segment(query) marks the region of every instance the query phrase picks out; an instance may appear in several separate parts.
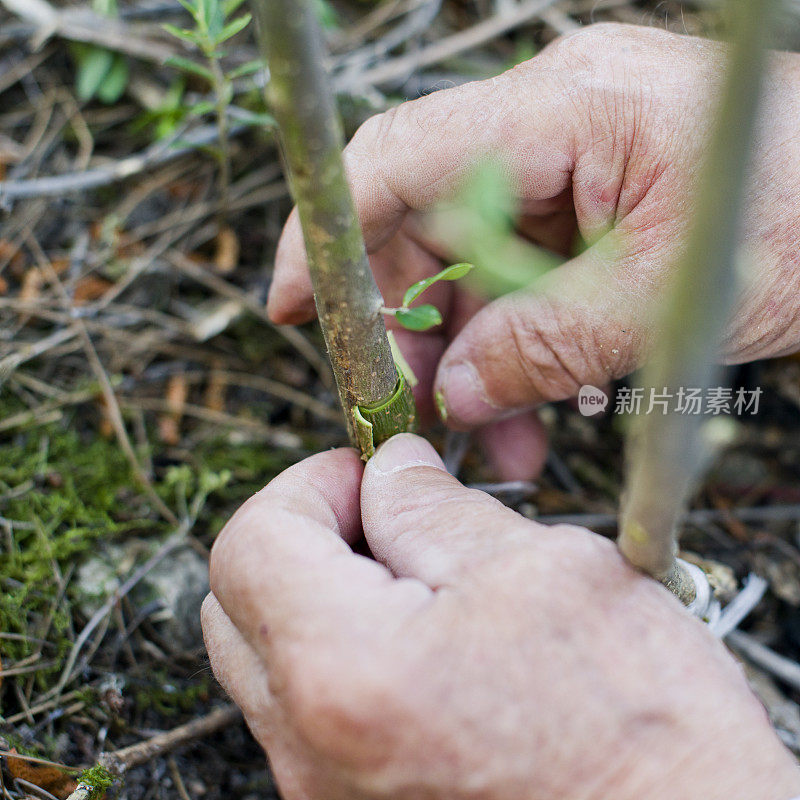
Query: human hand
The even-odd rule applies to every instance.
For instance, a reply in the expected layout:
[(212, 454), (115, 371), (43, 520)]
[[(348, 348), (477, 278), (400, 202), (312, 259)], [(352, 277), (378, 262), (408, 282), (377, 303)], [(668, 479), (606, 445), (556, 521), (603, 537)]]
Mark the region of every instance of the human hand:
[[(715, 97), (724, 71), (724, 50), (719, 44), (647, 28), (599, 24), (557, 41), (531, 60), (497, 78), (438, 92), (372, 118), (361, 127), (346, 150), (346, 161), (374, 272), (388, 306), (397, 305), (405, 287), (442, 267), (421, 226), (421, 216), (452, 195), (469, 169), (487, 155), (500, 156), (520, 187), (523, 214), (518, 225), (522, 235), (567, 254), (577, 231), (593, 246), (531, 287), (485, 306), (457, 286), (440, 284), (429, 296), (444, 311), (445, 327), (426, 333), (396, 332), (401, 347), (421, 381), (416, 396), (423, 415), (432, 415), (433, 389), (442, 392), (449, 425), (466, 428), (496, 423), (483, 437), (503, 478), (528, 477), (542, 465), (545, 446), (543, 433), (530, 414), (507, 420), (508, 413), (573, 396), (582, 384), (602, 385), (635, 369), (645, 357), (652, 335), (651, 304), (658, 299), (681, 246), (691, 214), (690, 196), (703, 153)], [(774, 55), (764, 126), (750, 192), (745, 233), (753, 278), (730, 325), (721, 358), (735, 363), (795, 351), (800, 347), (800, 296), (797, 286), (800, 179), (800, 56)], [(268, 309), (275, 322), (299, 323), (315, 315), (298, 218), (293, 212), (280, 241)]]
[[(526, 520), (487, 495), (464, 487), (445, 471), (433, 448), (420, 438), (405, 433), (384, 444), (364, 468), (354, 450), (327, 451), (290, 468), (248, 501), (217, 538), (211, 557), (211, 592), (203, 607), (203, 627), (214, 673), (242, 710), (255, 737), (266, 750), (285, 800), (698, 800), (785, 800), (800, 791), (800, 773), (774, 733), (729, 653), (664, 588), (630, 569), (611, 542), (578, 527), (548, 527)], [(351, 552), (362, 533), (377, 561)]]

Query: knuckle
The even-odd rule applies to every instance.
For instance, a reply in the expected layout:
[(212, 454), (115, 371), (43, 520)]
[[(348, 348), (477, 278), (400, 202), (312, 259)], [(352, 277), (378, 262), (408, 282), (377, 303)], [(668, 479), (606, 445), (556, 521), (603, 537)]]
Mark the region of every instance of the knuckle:
[[(237, 567), (247, 563), (257, 549), (253, 540), (254, 535), (257, 539), (262, 534), (265, 524), (265, 496), (263, 490), (247, 500), (235, 513), (216, 537), (209, 556), (209, 581), (213, 592), (231, 577), (232, 570), (236, 570), (238, 579), (249, 577), (249, 571), (244, 571), (240, 576)], [(273, 509), (269, 519), (274, 524), (277, 510)]]
[(558, 37), (543, 50), (542, 54), (555, 60), (571, 64), (577, 59), (590, 63), (607, 53), (609, 49), (617, 50), (630, 40), (632, 28), (624, 24), (609, 22), (602, 22), (586, 26), (577, 30)]
[(556, 63), (566, 65), (573, 69), (577, 61), (587, 65), (595, 62), (604, 48), (618, 40), (626, 29), (625, 26), (614, 23), (597, 23), (558, 37), (543, 50), (541, 55)]
[(505, 320), (507, 328), (507, 340), (511, 346), (511, 355), (516, 361), (520, 372), (535, 394), (548, 396), (553, 399), (563, 399), (574, 395), (582, 384), (587, 371), (585, 361), (578, 342), (578, 335), (571, 325), (567, 329), (565, 321), (545, 304), (534, 314), (516, 304), (511, 304)]
[(348, 150), (357, 152), (359, 155), (367, 153), (374, 157), (381, 157), (397, 138), (395, 134), (398, 126), (398, 116), (402, 115), (405, 104), (401, 104), (369, 118), (360, 125), (348, 146)]

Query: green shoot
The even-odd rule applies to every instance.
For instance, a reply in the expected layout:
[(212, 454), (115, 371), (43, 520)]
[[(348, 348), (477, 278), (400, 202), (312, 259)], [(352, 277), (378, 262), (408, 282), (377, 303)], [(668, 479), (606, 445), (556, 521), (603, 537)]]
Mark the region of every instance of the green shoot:
[(180, 76), (175, 79), (166, 92), (158, 105), (143, 112), (133, 123), (133, 130), (137, 131), (146, 128), (152, 128), (156, 140), (168, 139), (176, 135), (181, 125), (189, 112), (184, 103), (185, 84), (184, 77)]
[(465, 181), (456, 197), (449, 204), (442, 204), (429, 215), (426, 225), (432, 238), (445, 248), (477, 266), (471, 282), (489, 297), (497, 297), (529, 286), (549, 271), (564, 262), (562, 258), (517, 236), (515, 226), (519, 211), (516, 190), (502, 164), (494, 160), (487, 160), (475, 168)]
[[(113, 104), (121, 97), (127, 87), (129, 79), (129, 68), (127, 59), (122, 55), (102, 47), (86, 44), (76, 44), (70, 49), (77, 66), (75, 79), (77, 96), (80, 100), (86, 102), (96, 97), (105, 104)], [(96, 13), (106, 16), (117, 16), (117, 0), (93, 0), (92, 7)]]
[(428, 304), (409, 308), (410, 304), (429, 288), (436, 283), (442, 280), (453, 281), (464, 277), (473, 269), (473, 265), (468, 263), (459, 263), (450, 266), (433, 276), (421, 280), (413, 284), (404, 294), (402, 306), (395, 308), (382, 307), (381, 311), (385, 314), (394, 316), (400, 325), (411, 331), (424, 331), (442, 324), (442, 315), (435, 306)]
[[(189, 108), (187, 113), (192, 116), (202, 116), (208, 113), (214, 113), (218, 130), (219, 146), (212, 151), (218, 162), (221, 205), (223, 210), (228, 207), (229, 190), (231, 177), (228, 110), (234, 95), (233, 81), (256, 72), (263, 67), (263, 62), (259, 60), (248, 62), (228, 72), (223, 69), (222, 62), (225, 53), (221, 46), (249, 25), (252, 18), (249, 12), (233, 18), (231, 17), (244, 0), (179, 0), (194, 20), (194, 28), (181, 28), (166, 23), (163, 28), (177, 38), (199, 49), (207, 62), (202, 64), (189, 58), (174, 56), (165, 62), (184, 73), (199, 78), (208, 84), (214, 99), (199, 101)], [(244, 119), (247, 124), (264, 125), (265, 115), (253, 115), (252, 119)]]

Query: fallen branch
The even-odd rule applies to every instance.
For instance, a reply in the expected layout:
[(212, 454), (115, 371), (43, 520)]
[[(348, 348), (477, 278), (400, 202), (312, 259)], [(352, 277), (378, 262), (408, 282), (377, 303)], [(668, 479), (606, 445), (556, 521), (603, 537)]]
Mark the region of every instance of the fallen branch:
[[(529, 0), (521, 3), (512, 13), (495, 15), (467, 29), (443, 38), (427, 47), (386, 62), (362, 73), (357, 76), (357, 83), (375, 86), (381, 85), (404, 79), (412, 72), (441, 62), (480, 45), (496, 37), (508, 32), (537, 17), (546, 9), (555, 4), (558, 0)], [(334, 79), (334, 85), (338, 91), (352, 90), (355, 85), (354, 76), (348, 74)]]
[(101, 755), (99, 763), (115, 776), (122, 776), (127, 770), (170, 752), (176, 748), (191, 741), (211, 735), (217, 731), (237, 723), (242, 719), (241, 711), (232, 703), (213, 710), (208, 714), (178, 727), (133, 745)]
[[(216, 141), (218, 134), (216, 125), (206, 125), (154, 145), (137, 155), (131, 156), (106, 166), (83, 171), (16, 181), (0, 181), (0, 208), (10, 201), (39, 197), (55, 196), (102, 187), (123, 180), (153, 167), (167, 163), (197, 150)], [(231, 127), (230, 134), (239, 133), (245, 126)]]
[(165, 755), (178, 747), (198, 739), (203, 738), (241, 721), (241, 713), (235, 705), (229, 704), (216, 709), (204, 716), (133, 745), (101, 755), (97, 766), (86, 771), (75, 790), (66, 800), (90, 800), (98, 795), (130, 769), (158, 757)]
[(725, 640), (728, 645), (745, 657), (755, 665), (768, 672), (778, 679), (796, 690), (800, 690), (800, 664), (777, 653), (761, 643), (751, 635), (740, 631), (733, 631), (727, 635)]

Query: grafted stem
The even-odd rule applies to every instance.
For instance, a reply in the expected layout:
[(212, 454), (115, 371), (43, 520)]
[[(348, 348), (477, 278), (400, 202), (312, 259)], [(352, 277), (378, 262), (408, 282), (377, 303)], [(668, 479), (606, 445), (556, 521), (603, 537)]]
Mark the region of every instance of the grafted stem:
[(359, 445), (366, 457), (371, 452), (358, 428), (356, 411), (360, 408), (374, 408), (391, 401), (403, 406), (390, 433), (411, 429), (416, 421), (412, 396), (403, 383), (395, 401), (399, 377), (393, 359), (381, 310), (384, 304), (372, 274), (342, 162), (343, 132), (322, 59), (325, 48), (310, 0), (253, 0), (260, 41), (270, 69), (266, 96), (277, 121), (290, 184), (301, 221), (319, 319), (328, 350), (352, 442)]
[[(673, 278), (673, 285), (664, 310), (655, 357), (644, 371), (643, 384), (648, 390), (676, 392), (680, 386), (707, 389), (719, 380), (718, 350), (737, 290), (735, 265), (745, 183), (753, 144), (767, 43), (777, 0), (727, 0), (733, 35), (722, 96), (708, 149), (709, 154), (700, 179), (690, 236)], [(665, 583), (687, 603), (693, 599), (692, 581), (676, 561), (677, 523), (692, 484), (707, 458), (709, 448), (703, 437), (704, 416), (672, 413), (635, 416), (627, 449), (627, 463), (619, 548), (631, 563)]]

